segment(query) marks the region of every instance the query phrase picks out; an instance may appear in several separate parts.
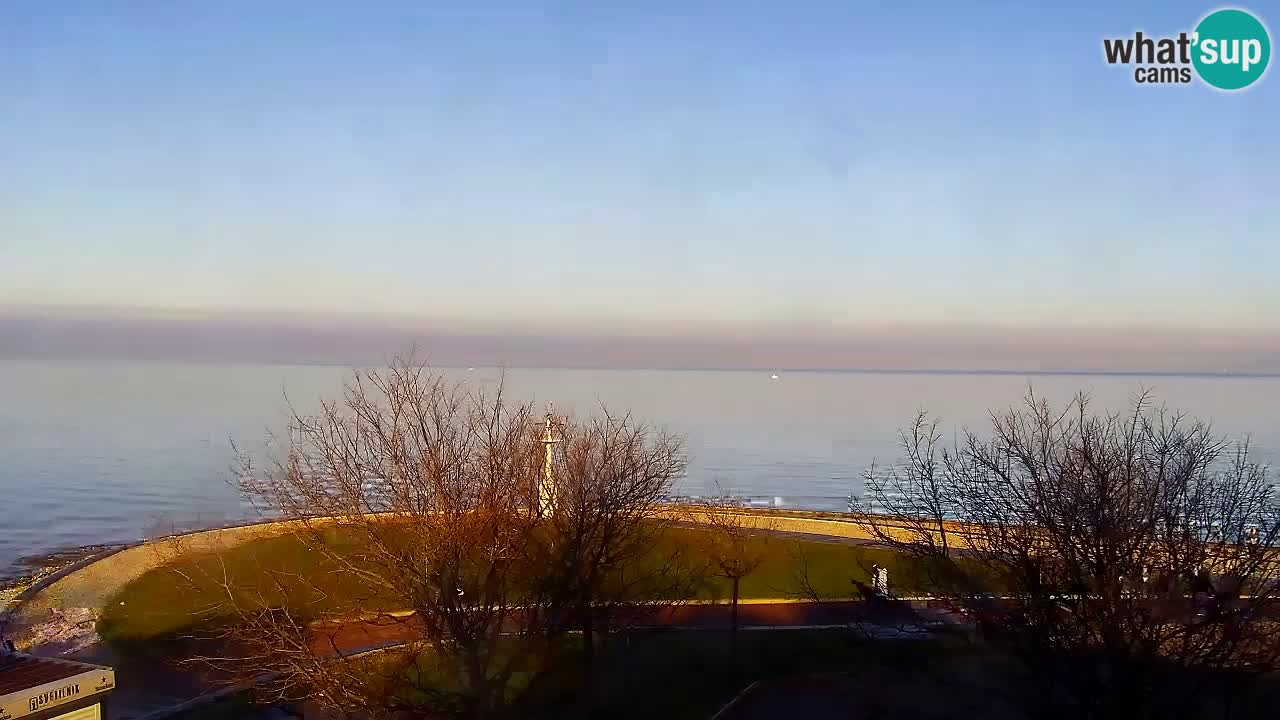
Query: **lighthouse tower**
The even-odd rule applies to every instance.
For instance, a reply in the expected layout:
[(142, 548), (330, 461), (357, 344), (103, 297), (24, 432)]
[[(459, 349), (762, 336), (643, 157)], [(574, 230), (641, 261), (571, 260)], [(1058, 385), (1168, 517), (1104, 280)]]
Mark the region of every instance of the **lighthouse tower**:
[(538, 490), (538, 512), (541, 517), (548, 517), (554, 510), (555, 498), (556, 494), (553, 471), (553, 446), (560, 441), (554, 437), (553, 428), (553, 413), (549, 404), (545, 422), (545, 429), (542, 441), (545, 451), (543, 470)]

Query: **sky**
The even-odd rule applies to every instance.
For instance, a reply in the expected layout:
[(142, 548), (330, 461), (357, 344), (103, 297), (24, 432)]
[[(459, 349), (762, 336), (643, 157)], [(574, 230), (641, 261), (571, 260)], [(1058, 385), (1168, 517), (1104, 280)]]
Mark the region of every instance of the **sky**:
[[(0, 355), (166, 354), (331, 360), (416, 340), (448, 362), (598, 365), (1221, 370), (1280, 371), (1280, 142), (1280, 82), (1273, 71), (1246, 92), (1221, 93), (1204, 86), (1138, 86), (1130, 70), (1103, 62), (1102, 38), (1187, 31), (1216, 4), (1188, 2), (643, 2), (40, 2), (0, 3)], [(1280, 22), (1280, 6), (1256, 3), (1262, 21)]]

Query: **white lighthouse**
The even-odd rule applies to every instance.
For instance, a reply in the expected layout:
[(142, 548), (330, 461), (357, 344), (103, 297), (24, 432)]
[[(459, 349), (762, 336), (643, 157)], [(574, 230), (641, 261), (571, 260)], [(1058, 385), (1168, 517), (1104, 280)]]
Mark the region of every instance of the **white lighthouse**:
[(545, 517), (549, 516), (554, 510), (556, 492), (553, 471), (553, 447), (559, 441), (554, 437), (553, 426), (553, 413), (549, 404), (545, 422), (545, 429), (542, 441), (545, 451), (543, 470), (538, 490), (538, 511), (540, 516)]

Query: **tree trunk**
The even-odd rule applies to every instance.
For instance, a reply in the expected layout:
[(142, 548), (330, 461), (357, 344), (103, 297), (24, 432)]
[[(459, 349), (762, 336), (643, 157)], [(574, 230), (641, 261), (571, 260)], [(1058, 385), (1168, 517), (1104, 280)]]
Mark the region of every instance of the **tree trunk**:
[(582, 647), (583, 697), (588, 707), (591, 707), (594, 691), (594, 624), (593, 611), (589, 601), (584, 603), (581, 612)]
[(737, 659), (737, 641), (738, 619), (739, 590), (740, 578), (735, 576), (732, 580), (732, 591), (730, 627), (731, 633), (731, 657), (736, 664)]
[(466, 715), (474, 720), (482, 720), (493, 714), (493, 705), (492, 690), (487, 676), (480, 661), (473, 656), (467, 659), (467, 674), (472, 693), (470, 704)]
[(731, 633), (737, 633), (737, 583), (739, 583), (740, 578), (733, 578), (733, 602), (728, 613), (728, 627)]

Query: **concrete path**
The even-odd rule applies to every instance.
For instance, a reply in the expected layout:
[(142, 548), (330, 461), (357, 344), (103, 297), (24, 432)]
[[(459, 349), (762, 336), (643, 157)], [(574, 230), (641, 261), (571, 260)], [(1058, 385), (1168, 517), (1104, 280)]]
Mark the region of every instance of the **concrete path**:
[[(855, 627), (877, 637), (920, 636), (934, 631), (940, 624), (959, 625), (960, 619), (920, 603), (901, 601), (757, 602), (738, 605), (739, 629), (746, 630), (816, 629)], [(350, 655), (422, 639), (421, 632), (413, 615), (387, 615), (379, 618), (318, 624), (313, 627), (312, 650), (324, 654)], [(693, 604), (666, 608), (637, 610), (616, 625), (636, 629), (728, 630), (731, 625), (731, 606), (724, 604)]]
[[(41, 654), (82, 658), (116, 667), (119, 706), (113, 717), (123, 720), (144, 715), (161, 707), (186, 700), (208, 690), (207, 684), (171, 665), (153, 661), (117, 658), (99, 643), (93, 627), (99, 612), (128, 583), (184, 553), (221, 551), (254, 539), (290, 532), (289, 523), (267, 522), (182, 534), (102, 551), (40, 579), (0, 611), (8, 613), (9, 631), (21, 648)], [(841, 544), (866, 544), (871, 542), (857, 524), (839, 516), (810, 513), (776, 513), (751, 512), (748, 525), (773, 534)], [(794, 603), (753, 603), (740, 606), (740, 623), (743, 628), (759, 628), (845, 625), (859, 613), (827, 602), (803, 611)], [(715, 628), (728, 626), (728, 606), (688, 606), (671, 610), (668, 616), (648, 618), (655, 627)], [(340, 629), (340, 648), (343, 653), (381, 643), (396, 642), (394, 628), (354, 624)]]

